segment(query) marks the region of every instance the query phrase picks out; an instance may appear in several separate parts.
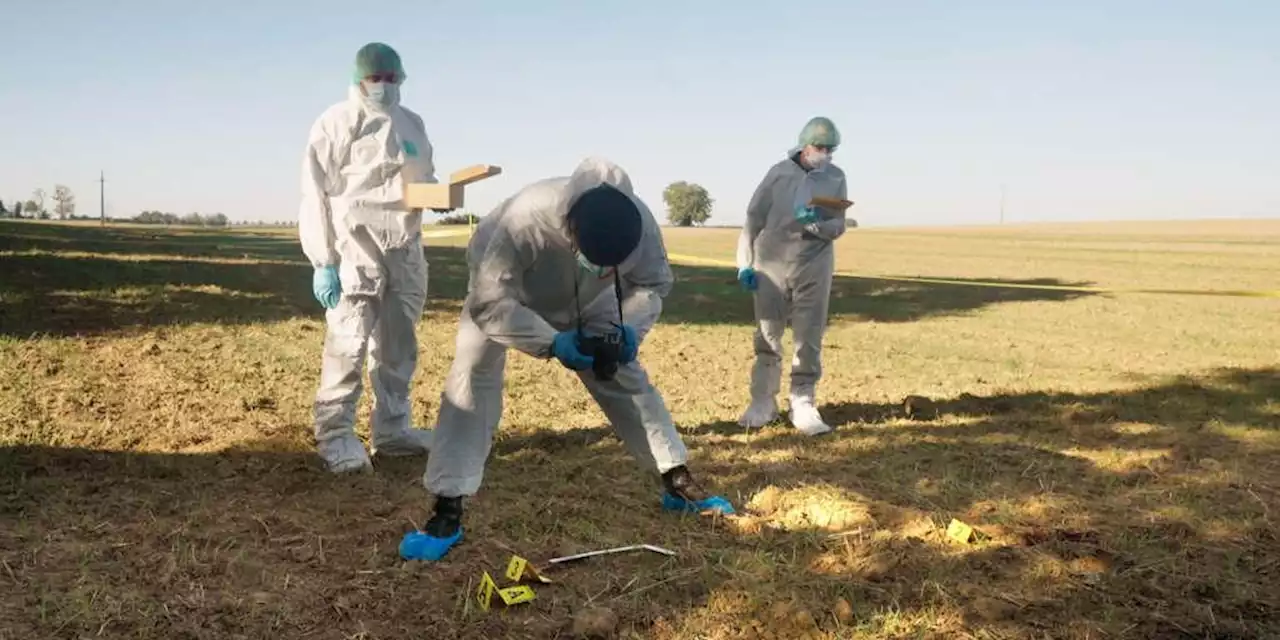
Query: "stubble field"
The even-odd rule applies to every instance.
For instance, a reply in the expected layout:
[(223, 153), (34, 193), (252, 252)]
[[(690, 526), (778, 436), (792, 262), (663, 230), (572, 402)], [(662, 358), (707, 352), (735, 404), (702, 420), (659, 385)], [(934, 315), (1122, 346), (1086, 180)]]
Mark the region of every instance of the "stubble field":
[[(323, 321), (295, 235), (289, 230), (203, 230), (3, 222), (0, 234), (0, 638), (573, 638), (575, 616), (588, 609), (611, 610), (622, 638), (1251, 638), (1280, 636), (1280, 298), (1112, 293), (1034, 287), (1280, 290), (1280, 221), (1227, 221), (934, 229), (856, 229), (839, 241), (837, 268), (855, 273), (986, 282), (998, 286), (838, 277), (818, 399), (835, 433), (806, 439), (782, 423), (749, 434), (734, 423), (745, 404), (751, 355), (751, 305), (728, 268), (676, 265), (677, 287), (640, 354), (690, 446), (693, 471), (740, 507), (740, 518), (678, 516), (660, 512), (658, 479), (632, 463), (577, 380), (558, 365), (513, 354), (508, 363), (506, 412), (483, 489), (467, 512), (468, 539), (436, 565), (400, 562), (395, 548), (404, 532), (425, 518), (424, 458), (378, 461), (375, 474), (335, 478), (321, 470), (311, 442), (310, 405), (317, 380)], [(420, 362), (413, 395), (419, 425), (434, 422), (464, 286), (463, 238), (429, 239), (430, 301), (419, 327)], [(483, 570), (499, 578), (513, 552), (537, 562), (557, 555), (636, 543), (658, 544), (680, 555), (614, 555), (559, 569), (531, 603), (481, 612), (471, 596)], [(666, 230), (672, 255), (731, 260), (737, 230)], [(963, 544), (945, 535), (952, 518), (970, 524), (979, 535)], [(358, 429), (367, 436), (368, 399)]]

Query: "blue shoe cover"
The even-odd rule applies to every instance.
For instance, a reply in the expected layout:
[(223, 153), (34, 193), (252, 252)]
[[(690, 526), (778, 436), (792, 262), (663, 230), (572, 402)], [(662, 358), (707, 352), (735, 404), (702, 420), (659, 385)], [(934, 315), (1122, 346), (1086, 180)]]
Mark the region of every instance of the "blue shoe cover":
[(440, 538), (432, 536), (420, 531), (413, 531), (406, 533), (399, 546), (399, 553), (404, 560), (415, 560), (438, 561), (461, 539), (463, 533), (461, 527), (455, 534), (447, 538)]
[(678, 496), (665, 492), (662, 499), (662, 508), (671, 511), (681, 511), (697, 513), (707, 511), (715, 511), (725, 515), (735, 515), (735, 510), (728, 500), (719, 496), (714, 496), (698, 501), (690, 501)]

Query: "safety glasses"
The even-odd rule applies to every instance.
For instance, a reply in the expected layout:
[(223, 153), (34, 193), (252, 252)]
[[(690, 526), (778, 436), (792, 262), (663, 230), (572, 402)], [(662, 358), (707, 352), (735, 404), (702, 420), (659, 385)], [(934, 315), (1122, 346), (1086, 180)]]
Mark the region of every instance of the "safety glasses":
[(398, 82), (398, 75), (394, 73), (377, 73), (364, 76), (364, 81), (371, 83), (385, 83), (394, 84)]

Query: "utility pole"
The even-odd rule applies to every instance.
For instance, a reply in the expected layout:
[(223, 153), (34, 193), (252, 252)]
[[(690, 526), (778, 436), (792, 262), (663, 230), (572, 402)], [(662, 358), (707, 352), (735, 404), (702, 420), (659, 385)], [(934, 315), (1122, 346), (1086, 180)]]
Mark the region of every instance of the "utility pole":
[(106, 223), (105, 212), (105, 173), (100, 171), (100, 218), (101, 226), (105, 227)]
[(1004, 224), (1005, 220), (1005, 213), (1006, 191), (1006, 186), (1002, 184), (1001, 186), (1000, 209), (1000, 224)]

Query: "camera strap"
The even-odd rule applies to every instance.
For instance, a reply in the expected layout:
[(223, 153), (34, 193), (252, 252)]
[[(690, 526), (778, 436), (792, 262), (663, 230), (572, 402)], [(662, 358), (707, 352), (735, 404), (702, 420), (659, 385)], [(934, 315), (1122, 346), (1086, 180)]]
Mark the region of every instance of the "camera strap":
[[(580, 297), (579, 277), (579, 273), (575, 272), (574, 277), (574, 296), (577, 320), (577, 328), (579, 335), (585, 336), (585, 321), (583, 317), (582, 308)], [(620, 276), (617, 268), (614, 268), (613, 273), (615, 296), (618, 304), (619, 320), (615, 326), (620, 330), (624, 322), (622, 301), (623, 299), (623, 293)]]

